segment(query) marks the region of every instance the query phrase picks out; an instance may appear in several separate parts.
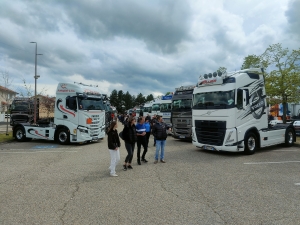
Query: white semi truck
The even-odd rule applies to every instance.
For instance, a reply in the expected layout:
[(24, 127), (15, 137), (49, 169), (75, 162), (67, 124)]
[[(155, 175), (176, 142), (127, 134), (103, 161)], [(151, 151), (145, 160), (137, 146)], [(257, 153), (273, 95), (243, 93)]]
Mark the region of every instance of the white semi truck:
[(268, 122), (268, 116), (266, 112), (266, 96), (263, 69), (255, 68), (226, 73), (217, 72), (201, 75), (193, 92), (193, 99), (192, 118), (193, 122), (192, 133), (192, 141), (194, 145), (203, 149), (215, 151), (225, 151), (236, 152), (243, 151), (247, 154), (253, 154), (259, 148), (285, 143), (288, 146), (292, 146), (296, 139), (294, 127), (290, 124), (278, 124), (272, 127)]
[(158, 115), (161, 115), (163, 119), (164, 123), (165, 123), (169, 126), (172, 127), (171, 118), (171, 114), (172, 108), (171, 110), (172, 102), (172, 95), (161, 96), (160, 107), (160, 112), (159, 110)]
[(61, 144), (76, 143), (81, 143), (98, 140), (105, 137), (105, 113), (102, 96), (97, 88), (95, 86), (73, 83), (59, 83), (57, 87), (54, 116), (54, 123), (41, 124), (21, 123), (15, 124), (13, 128), (13, 135), (17, 141), (27, 141), (33, 139), (55, 140)]

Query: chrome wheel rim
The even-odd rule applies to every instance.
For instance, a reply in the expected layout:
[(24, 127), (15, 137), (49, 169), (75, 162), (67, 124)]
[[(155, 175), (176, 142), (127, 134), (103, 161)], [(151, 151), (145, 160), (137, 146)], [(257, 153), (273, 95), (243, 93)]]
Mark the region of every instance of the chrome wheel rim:
[(290, 130), (290, 132), (288, 132), (288, 136), (289, 140), (288, 141), (290, 144), (293, 143), (293, 134)]
[(62, 143), (67, 141), (67, 137), (68, 137), (66, 132), (64, 131), (62, 132), (60, 132), (59, 135), (59, 141), (62, 142)]
[(17, 130), (16, 135), (17, 139), (20, 139), (18, 140), (22, 139), (23, 135), (23, 131), (21, 130)]
[(255, 149), (255, 138), (252, 136), (248, 138), (248, 148), (251, 152), (252, 151)]

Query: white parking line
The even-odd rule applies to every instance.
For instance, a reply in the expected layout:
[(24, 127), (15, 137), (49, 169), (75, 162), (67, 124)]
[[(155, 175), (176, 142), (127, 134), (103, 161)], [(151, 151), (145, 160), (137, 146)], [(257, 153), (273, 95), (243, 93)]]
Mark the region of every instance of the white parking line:
[(42, 153), (62, 153), (60, 152), (67, 153), (75, 153), (78, 151), (32, 151), (28, 152), (0, 152), (0, 154), (27, 154)]
[(253, 162), (245, 163), (243, 164), (248, 165), (263, 164), (273, 164), (288, 163), (300, 163), (300, 161), (283, 161), (279, 162)]
[(300, 183), (295, 183), (295, 185), (300, 186)]
[[(5, 149), (7, 150), (11, 150), (12, 151), (16, 150), (23, 151), (28, 150), (41, 151), (41, 150), (37, 149)], [(55, 148), (60, 150), (63, 149), (71, 149), (80, 150), (83, 148)], [(48, 149), (54, 149), (52, 148), (44, 148), (43, 150)]]
[(292, 152), (299, 151), (297, 150), (272, 150), (274, 151), (278, 151), (287, 152), (288, 151)]

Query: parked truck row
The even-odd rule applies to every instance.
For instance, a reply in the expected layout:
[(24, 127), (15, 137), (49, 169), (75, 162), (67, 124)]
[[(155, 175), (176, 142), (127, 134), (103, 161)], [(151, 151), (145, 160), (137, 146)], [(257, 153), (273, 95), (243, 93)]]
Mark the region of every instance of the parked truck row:
[[(265, 85), (263, 68), (254, 68), (227, 73), (216, 72), (200, 75), (197, 85), (183, 86), (176, 88), (174, 94), (161, 97), (147, 103), (140, 109), (134, 110), (143, 110), (144, 115), (161, 115), (165, 123), (172, 127), (172, 134), (173, 138), (191, 140), (194, 146), (207, 150), (239, 152), (243, 151), (247, 154), (253, 154), (259, 148), (283, 143), (291, 147), (296, 140), (296, 130), (292, 124), (270, 124), (268, 120)], [(114, 113), (107, 96), (100, 93), (97, 88), (90, 85), (63, 83), (59, 83), (57, 87), (54, 115), (54, 122), (32, 124), (32, 113), (33, 102), (29, 100), (27, 104), (29, 108), (27, 114), (31, 114), (23, 121), (17, 121), (17, 116), (13, 121), (13, 134), (17, 141), (25, 141), (33, 138), (37, 139), (56, 140), (62, 144), (93, 141), (103, 138), (106, 130), (113, 118)], [(12, 106), (12, 110), (18, 110), (25, 104), (23, 99), (16, 100)]]

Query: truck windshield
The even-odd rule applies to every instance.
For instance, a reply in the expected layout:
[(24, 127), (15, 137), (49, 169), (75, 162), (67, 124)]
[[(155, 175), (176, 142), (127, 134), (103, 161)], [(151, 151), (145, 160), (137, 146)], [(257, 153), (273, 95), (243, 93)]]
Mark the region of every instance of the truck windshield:
[(160, 111), (163, 112), (171, 112), (171, 103), (164, 103), (160, 104)]
[(11, 108), (12, 110), (19, 111), (27, 111), (31, 105), (31, 104), (28, 103), (30, 102), (20, 101), (16, 101), (12, 103)]
[(235, 106), (235, 90), (231, 90), (229, 91), (207, 92), (194, 94), (193, 99), (193, 109), (217, 109), (234, 108)]
[(103, 103), (102, 99), (79, 99), (79, 109), (82, 110), (105, 110), (105, 107)]
[(192, 99), (180, 99), (176, 100), (173, 100), (172, 105), (172, 110), (175, 111), (184, 111), (191, 110)]
[(159, 111), (160, 109), (160, 104), (153, 104), (152, 106), (152, 110), (155, 111)]

